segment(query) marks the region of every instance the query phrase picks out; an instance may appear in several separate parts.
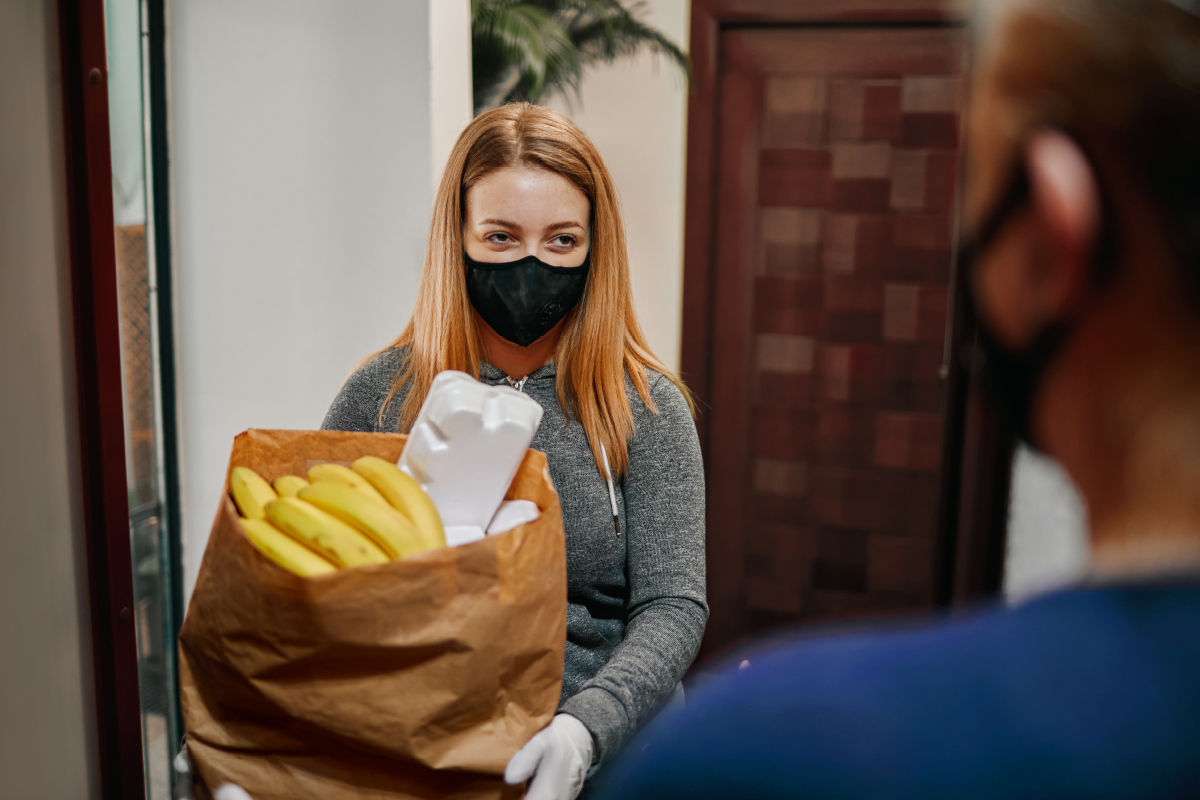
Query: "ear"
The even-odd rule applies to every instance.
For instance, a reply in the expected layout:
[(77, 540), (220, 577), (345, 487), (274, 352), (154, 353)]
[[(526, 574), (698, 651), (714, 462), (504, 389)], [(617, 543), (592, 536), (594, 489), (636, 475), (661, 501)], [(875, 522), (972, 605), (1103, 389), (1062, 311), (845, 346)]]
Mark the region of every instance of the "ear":
[(1089, 161), (1074, 140), (1058, 130), (1037, 131), (1028, 141), (1025, 150), (1026, 167), (1030, 182), (1034, 221), (1039, 239), (1040, 268), (1034, 280), (1039, 284), (1033, 293), (1038, 305), (1037, 314), (1048, 318), (1059, 317), (1071, 310), (1085, 291), (1100, 220), (1100, 203), (1097, 181)]

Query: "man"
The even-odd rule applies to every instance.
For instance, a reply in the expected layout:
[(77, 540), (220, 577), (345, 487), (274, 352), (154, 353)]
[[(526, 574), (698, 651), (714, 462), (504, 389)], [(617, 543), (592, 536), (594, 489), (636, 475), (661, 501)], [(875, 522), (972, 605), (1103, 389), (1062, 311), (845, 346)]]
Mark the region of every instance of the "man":
[(963, 222), (971, 243), (959, 273), (980, 323), (986, 376), (1024, 437), (1060, 461), (1085, 497), (1090, 526), (1092, 576), (1082, 585), (1014, 607), (891, 632), (793, 640), (755, 652), (689, 697), (687, 708), (654, 721), (609, 772), (598, 793), (604, 798), (1055, 798), (1200, 797), (1200, 17), (1193, 0), (1014, 0), (999, 6), (984, 27), (967, 129), (968, 181)]

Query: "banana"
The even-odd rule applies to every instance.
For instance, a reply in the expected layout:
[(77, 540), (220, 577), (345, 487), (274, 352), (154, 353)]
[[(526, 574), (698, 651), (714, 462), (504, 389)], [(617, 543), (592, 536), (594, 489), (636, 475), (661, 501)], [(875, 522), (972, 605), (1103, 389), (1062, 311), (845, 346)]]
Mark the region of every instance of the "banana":
[(369, 537), (392, 558), (401, 558), (427, 549), (423, 540), (413, 523), (385, 502), (375, 500), (348, 486), (328, 481), (320, 481), (301, 490), (298, 496), (355, 528)]
[(409, 518), (420, 533), (428, 549), (446, 546), (443, 524), (437, 509), (431, 498), (415, 479), (403, 472), (396, 464), (374, 456), (365, 456), (352, 463), (353, 471), (367, 480), (397, 510)]
[(384, 551), (357, 530), (315, 506), (298, 498), (279, 498), (266, 506), (266, 519), (284, 532), (341, 567), (352, 567), (368, 564), (386, 563), (390, 560)]
[(242, 525), (250, 541), (265, 555), (280, 566), (299, 576), (308, 577), (333, 572), (338, 569), (332, 563), (285, 534), (264, 520), (242, 519)]
[(308, 471), (308, 478), (310, 482), (328, 481), (343, 484), (360, 491), (376, 500), (386, 503), (384, 497), (365, 479), (346, 467), (339, 464), (329, 463), (323, 463), (311, 467)]
[(266, 481), (253, 470), (245, 467), (235, 467), (230, 474), (230, 487), (233, 498), (242, 516), (249, 519), (259, 520), (263, 519), (265, 506), (277, 498), (277, 494)]
[(276, 479), (273, 485), (275, 490), (280, 497), (295, 497), (301, 489), (310, 485), (308, 481), (303, 478), (293, 475), (285, 475)]

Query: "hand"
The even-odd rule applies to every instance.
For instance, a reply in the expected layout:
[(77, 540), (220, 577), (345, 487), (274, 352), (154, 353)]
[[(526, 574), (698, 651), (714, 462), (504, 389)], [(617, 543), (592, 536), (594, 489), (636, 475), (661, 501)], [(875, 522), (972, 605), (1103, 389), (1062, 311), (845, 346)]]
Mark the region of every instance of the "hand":
[(578, 719), (567, 714), (557, 714), (548, 726), (538, 733), (509, 760), (503, 779), (510, 785), (520, 784), (533, 777), (525, 796), (526, 800), (574, 800), (582, 789), (584, 777), (592, 761), (593, 741), (591, 733)]
[[(185, 742), (174, 759), (174, 765), (179, 779), (174, 794), (175, 800), (194, 800), (192, 775), (193, 767), (187, 746)], [(252, 800), (248, 793), (233, 783), (225, 783), (218, 787), (212, 794), (213, 800)]]

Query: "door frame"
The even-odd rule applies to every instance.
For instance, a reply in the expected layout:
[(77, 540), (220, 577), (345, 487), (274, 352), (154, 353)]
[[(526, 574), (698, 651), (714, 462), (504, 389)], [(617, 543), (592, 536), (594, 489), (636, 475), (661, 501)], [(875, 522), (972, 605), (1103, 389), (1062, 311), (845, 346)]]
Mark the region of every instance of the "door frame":
[(59, 0), (58, 11), (70, 272), (73, 318), (80, 482), (86, 553), (95, 714), (102, 797), (131, 798), (145, 796), (141, 717), (133, 604), (134, 590), (126, 479), (125, 435), (108, 104), (104, 6), (102, 0)]
[[(681, 357), (681, 373), (697, 402), (697, 426), (709, 486), (718, 486), (730, 476), (710, 461), (710, 421), (713, 398), (712, 368), (714, 305), (718, 275), (717, 254), (719, 163), (721, 36), (724, 29), (751, 26), (884, 26), (966, 25), (962, 5), (952, 0), (722, 0), (692, 0), (690, 39), (693, 81), (688, 107)], [(938, 607), (967, 602), (996, 594), (1001, 586), (1013, 440), (961, 362), (962, 343), (974, 337), (972, 323), (964, 318), (959, 302), (953, 302), (947, 327), (946, 402), (935, 550), (933, 600)], [(715, 598), (741, 589), (736, 553), (725, 553), (710, 535), (707, 546), (708, 591)], [(728, 529), (736, 520), (726, 519), (713, 491), (706, 510), (708, 531)], [(719, 611), (709, 628), (723, 641), (729, 621), (721, 620)], [(714, 650), (707, 636), (703, 656)]]

